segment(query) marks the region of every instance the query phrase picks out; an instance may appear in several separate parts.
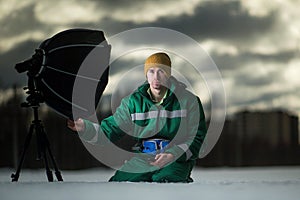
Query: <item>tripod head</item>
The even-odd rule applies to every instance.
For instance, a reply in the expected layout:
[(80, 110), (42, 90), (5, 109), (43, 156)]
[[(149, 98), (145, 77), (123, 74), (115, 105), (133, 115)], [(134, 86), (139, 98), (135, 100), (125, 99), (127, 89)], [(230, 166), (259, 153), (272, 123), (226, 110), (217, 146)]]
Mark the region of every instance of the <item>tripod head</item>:
[(27, 90), (26, 93), (30, 95), (26, 98), (26, 102), (21, 103), (21, 107), (37, 107), (41, 104), (39, 103), (44, 103), (44, 100), (42, 95), (40, 91), (35, 88), (34, 89), (30, 89), (30, 87), (25, 87), (22, 89)]
[(38, 107), (40, 103), (45, 103), (42, 93), (38, 88), (37, 86), (37, 82), (40, 81), (39, 74), (43, 61), (43, 50), (41, 49), (36, 49), (34, 55), (29, 59), (15, 65), (15, 69), (20, 73), (26, 72), (27, 71), (28, 80), (28, 84), (27, 86), (23, 88), (29, 96), (26, 98), (26, 102), (22, 102), (21, 107)]

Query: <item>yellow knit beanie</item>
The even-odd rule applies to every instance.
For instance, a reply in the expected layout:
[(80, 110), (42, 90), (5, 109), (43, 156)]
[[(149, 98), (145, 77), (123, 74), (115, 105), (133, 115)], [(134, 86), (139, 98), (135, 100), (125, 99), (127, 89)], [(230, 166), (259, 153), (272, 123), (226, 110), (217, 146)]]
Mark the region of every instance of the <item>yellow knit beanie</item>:
[(144, 72), (146, 76), (148, 69), (154, 67), (158, 67), (164, 70), (168, 78), (169, 77), (171, 76), (171, 61), (169, 57), (166, 53), (161, 52), (153, 54), (146, 59), (144, 67)]

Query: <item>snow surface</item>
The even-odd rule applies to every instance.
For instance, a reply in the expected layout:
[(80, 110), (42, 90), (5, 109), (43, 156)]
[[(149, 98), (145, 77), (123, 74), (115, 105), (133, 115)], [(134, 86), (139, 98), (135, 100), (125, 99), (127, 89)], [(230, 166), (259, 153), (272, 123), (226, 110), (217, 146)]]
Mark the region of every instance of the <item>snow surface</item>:
[(33, 199), (44, 200), (53, 199), (58, 200), (63, 199), (80, 200), (78, 199), (90, 200), (97, 199), (106, 200), (111, 199), (134, 200), (156, 200), (160, 199), (173, 200), (189, 200), (193, 199), (218, 200), (224, 199), (229, 200), (265, 200), (269, 199), (274, 200), (300, 200), (300, 165), (293, 167), (278, 167), (256, 168), (198, 168), (194, 170), (192, 175), (194, 182), (189, 184), (177, 183), (112, 183), (106, 182), (114, 172), (110, 170), (95, 169), (72, 171), (61, 171), (65, 182), (48, 182), (44, 170), (22, 170), (21, 175), (18, 182), (11, 182), (10, 176), (14, 169), (0, 169), (0, 200), (31, 200)]

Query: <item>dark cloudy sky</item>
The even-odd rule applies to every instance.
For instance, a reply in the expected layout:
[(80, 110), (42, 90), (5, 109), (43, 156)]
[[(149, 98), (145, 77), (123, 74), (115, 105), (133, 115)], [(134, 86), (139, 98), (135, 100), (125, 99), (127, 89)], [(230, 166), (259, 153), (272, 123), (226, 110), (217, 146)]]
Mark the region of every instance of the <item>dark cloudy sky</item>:
[[(300, 0), (221, 0), (216, 1), (200, 0), (133, 0), (129, 1), (121, 0), (104, 0), (100, 1), (92, 0), (71, 0), (67, 1), (55, 0), (0, 0), (0, 84), (4, 89), (14, 83), (25, 84), (26, 76), (17, 74), (13, 68), (15, 63), (30, 57), (40, 42), (62, 30), (70, 28), (90, 28), (103, 30), (108, 38), (123, 31), (141, 27), (162, 27), (178, 31), (196, 40), (211, 57), (216, 64), (222, 76), (225, 89), (228, 114), (244, 108), (259, 109), (283, 108), (298, 114), (300, 113), (300, 82), (299, 78), (300, 70)], [(147, 56), (145, 52), (137, 52), (119, 61), (119, 65), (140, 65), (142, 60)], [(114, 67), (111, 74), (111, 82), (118, 80), (120, 70)], [(193, 80), (193, 86), (199, 96), (201, 92), (197, 90), (197, 81)], [(121, 48), (122, 45), (127, 45), (125, 40), (121, 46), (112, 48)], [(179, 59), (177, 65), (181, 64)]]

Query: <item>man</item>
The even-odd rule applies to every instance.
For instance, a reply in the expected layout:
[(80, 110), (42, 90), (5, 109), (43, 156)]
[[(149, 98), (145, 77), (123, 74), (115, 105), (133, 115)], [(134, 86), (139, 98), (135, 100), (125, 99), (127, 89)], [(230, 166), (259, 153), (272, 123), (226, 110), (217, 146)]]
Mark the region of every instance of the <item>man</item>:
[(93, 143), (101, 143), (105, 135), (111, 141), (115, 141), (121, 139), (125, 134), (129, 134), (135, 137), (138, 143), (136, 151), (138, 154), (125, 163), (111, 178), (110, 181), (129, 181), (136, 182), (140, 181), (151, 182), (193, 182), (190, 176), (206, 134), (206, 128), (204, 112), (199, 98), (187, 90), (185, 85), (174, 78), (171, 74), (171, 60), (167, 54), (160, 52), (148, 57), (145, 62), (144, 71), (147, 81), (130, 95), (122, 100), (114, 115), (103, 120), (99, 126), (87, 120), (79, 119), (74, 122), (69, 120), (68, 127), (74, 131), (78, 131), (81, 138), (86, 141), (93, 141)]

